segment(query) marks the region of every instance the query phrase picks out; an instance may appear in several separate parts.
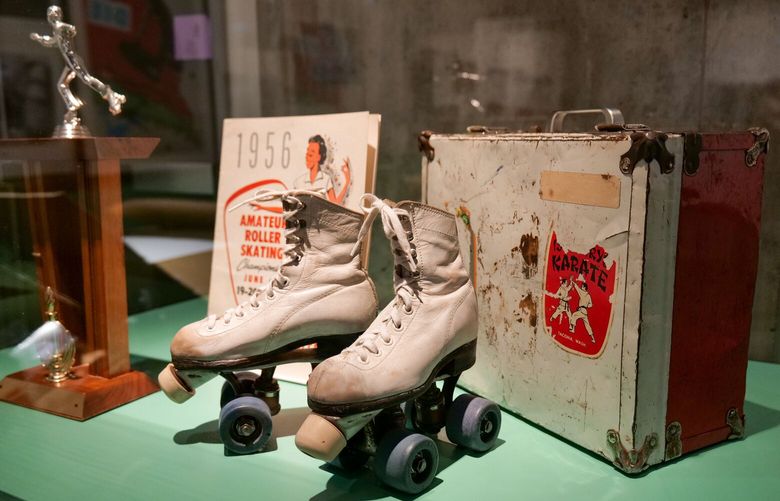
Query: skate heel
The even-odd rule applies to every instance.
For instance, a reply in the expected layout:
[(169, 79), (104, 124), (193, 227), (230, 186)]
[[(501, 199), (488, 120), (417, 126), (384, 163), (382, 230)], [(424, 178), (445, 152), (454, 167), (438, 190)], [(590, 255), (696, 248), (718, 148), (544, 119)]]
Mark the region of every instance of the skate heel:
[(168, 398), (177, 403), (182, 403), (194, 396), (196, 388), (214, 377), (216, 374), (187, 370), (181, 371), (177, 370), (173, 364), (169, 363), (158, 375), (158, 382), (162, 390)]

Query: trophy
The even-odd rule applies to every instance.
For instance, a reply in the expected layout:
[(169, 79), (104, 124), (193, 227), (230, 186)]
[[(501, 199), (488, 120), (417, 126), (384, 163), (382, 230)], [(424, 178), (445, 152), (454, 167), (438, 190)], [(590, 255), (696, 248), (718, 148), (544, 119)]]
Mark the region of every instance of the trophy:
[(65, 104), (66, 112), (62, 123), (55, 128), (53, 137), (60, 137), (71, 138), (92, 136), (87, 127), (82, 124), (77, 111), (83, 106), (83, 102), (70, 89), (71, 82), (77, 77), (90, 88), (99, 94), (109, 105), (109, 110), (113, 116), (121, 113), (123, 104), (127, 101), (125, 96), (114, 91), (107, 85), (88, 73), (83, 62), (73, 49), (73, 41), (77, 33), (75, 26), (62, 22), (62, 9), (57, 6), (50, 6), (47, 11), (47, 20), (53, 30), (51, 35), (30, 34), (30, 38), (46, 47), (57, 47), (61, 53), (65, 62), (65, 66), (58, 81), (57, 88)]
[[(7, 375), (0, 383), (0, 400), (78, 420), (84, 420), (158, 390), (149, 375), (131, 368), (129, 353), (123, 231), (120, 160), (148, 158), (159, 142), (159, 137), (93, 137), (77, 115), (83, 103), (68, 87), (76, 77), (108, 102), (110, 112), (115, 115), (121, 112), (125, 97), (86, 71), (84, 62), (74, 51), (75, 26), (62, 22), (62, 10), (55, 5), (47, 9), (47, 19), (52, 31), (50, 35), (31, 34), (31, 39), (47, 47), (58, 47), (66, 64), (58, 82), (58, 90), (65, 103), (66, 110), (63, 121), (49, 138), (0, 139), (0, 160), (22, 163), (36, 273), (39, 282), (51, 286), (40, 294), (41, 311), (48, 319), (28, 340), (37, 347), (42, 365)], [(60, 299), (54, 309), (54, 294)]]

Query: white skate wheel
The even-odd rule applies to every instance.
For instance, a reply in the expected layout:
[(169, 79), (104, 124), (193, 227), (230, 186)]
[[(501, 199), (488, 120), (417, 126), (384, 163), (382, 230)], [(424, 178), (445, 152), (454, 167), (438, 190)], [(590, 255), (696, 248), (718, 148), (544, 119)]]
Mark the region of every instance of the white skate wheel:
[(328, 462), (333, 461), (346, 446), (347, 442), (346, 438), (335, 424), (323, 417), (312, 413), (304, 421), (296, 435), (295, 442), (298, 449), (310, 456)]
[(176, 370), (173, 365), (169, 363), (160, 373), (158, 376), (158, 382), (162, 390), (168, 398), (177, 403), (182, 403), (186, 401), (195, 394), (194, 390), (186, 386), (176, 374)]

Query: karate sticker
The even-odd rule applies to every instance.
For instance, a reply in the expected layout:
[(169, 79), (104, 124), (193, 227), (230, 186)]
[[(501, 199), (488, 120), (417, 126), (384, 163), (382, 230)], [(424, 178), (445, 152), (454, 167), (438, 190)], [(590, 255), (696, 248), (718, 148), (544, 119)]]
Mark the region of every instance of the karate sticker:
[(544, 318), (546, 330), (560, 347), (571, 352), (593, 358), (600, 356), (604, 348), (612, 316), (612, 301), (616, 280), (616, 264), (613, 258), (608, 261), (609, 255), (601, 246), (595, 245), (585, 254), (566, 249), (558, 240), (555, 232), (552, 232), (548, 248), (544, 292)]

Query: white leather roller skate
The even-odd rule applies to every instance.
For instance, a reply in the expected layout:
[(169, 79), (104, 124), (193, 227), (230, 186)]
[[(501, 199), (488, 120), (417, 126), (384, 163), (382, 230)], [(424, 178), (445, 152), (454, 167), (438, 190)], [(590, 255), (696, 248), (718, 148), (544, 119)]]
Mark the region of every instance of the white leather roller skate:
[[(494, 445), (500, 426), (500, 410), (495, 403), (469, 395), (462, 395), (453, 402), (453, 391), (459, 375), (475, 363), (478, 324), (475, 293), (459, 252), (455, 217), (436, 208), (413, 202), (401, 202), (394, 206), (365, 194), (362, 202), (372, 202), (363, 228), (370, 227), (372, 218), (381, 215), (386, 236), (390, 239), (395, 261), (394, 283), (396, 296), (356, 342), (336, 356), (320, 364), (311, 374), (308, 384), (308, 402), (314, 413), (308, 416), (296, 436), (296, 446), (307, 454), (349, 468), (360, 466), (374, 454), (374, 471), (382, 481), (404, 492), (417, 493), (428, 487), (437, 473), (438, 450), (433, 439), (403, 428), (407, 416), (417, 431), (434, 435), (445, 425), (450, 441), (476, 451), (486, 451)], [(445, 380), (441, 390), (434, 383), (438, 380)], [(400, 407), (405, 403), (406, 417)]]
[[(279, 386), (273, 378), (274, 366), (294, 362), (308, 362), (315, 364), (339, 352), (355, 340), (377, 315), (377, 300), (374, 286), (354, 249), (360, 249), (362, 242), (357, 239), (365, 215), (330, 202), (317, 192), (303, 191), (260, 192), (254, 198), (241, 203), (265, 202), (281, 198), (286, 222), (286, 260), (268, 285), (249, 300), (217, 316), (213, 315), (185, 326), (176, 334), (171, 344), (172, 362), (160, 373), (158, 380), (162, 389), (170, 399), (180, 404), (194, 395), (196, 388), (217, 375), (224, 376), (219, 429), (225, 446), (234, 453), (249, 453), (263, 449), (271, 433), (271, 416), (279, 411)], [(261, 376), (245, 371), (262, 368)]]

